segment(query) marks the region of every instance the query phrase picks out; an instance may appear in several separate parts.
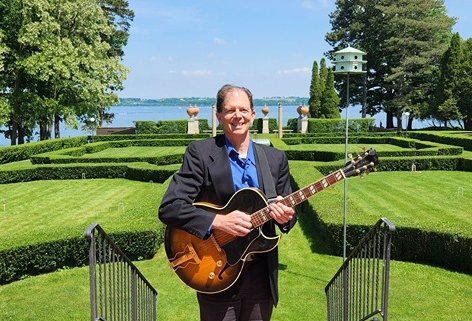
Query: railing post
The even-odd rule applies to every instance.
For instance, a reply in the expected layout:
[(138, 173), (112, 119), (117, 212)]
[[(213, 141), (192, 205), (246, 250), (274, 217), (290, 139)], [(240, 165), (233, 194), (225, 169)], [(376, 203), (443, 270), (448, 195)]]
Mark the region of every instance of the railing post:
[(375, 224), (343, 263), (334, 276), (325, 288), (328, 309), (327, 313), (328, 321), (340, 321), (367, 320), (377, 315), (381, 317), (383, 321), (388, 321), (388, 301), (391, 245), (395, 227), (388, 219), (382, 218)]
[(90, 279), (90, 293), (91, 321), (103, 320), (104, 321), (155, 321), (157, 316), (156, 310), (157, 292), (139, 271), (136, 267), (116, 245), (112, 241), (98, 224), (93, 224), (86, 230), (85, 235), (90, 241), (89, 259)]
[(343, 287), (342, 285), (343, 301), (343, 309), (342, 313), (343, 317), (342, 321), (348, 321), (348, 315), (349, 299), (349, 295), (348, 291), (349, 287), (348, 279), (349, 273), (349, 266), (348, 268), (347, 264), (343, 270), (343, 276), (342, 280)]
[(91, 317), (91, 321), (95, 321), (97, 316), (97, 307), (96, 300), (97, 296), (96, 281), (96, 257), (95, 238), (94, 231), (97, 224), (93, 224), (89, 226), (85, 232), (85, 237), (90, 239), (89, 248), (89, 269), (90, 291), (90, 303)]
[(132, 293), (131, 294), (131, 302), (132, 316), (132, 320), (134, 321), (138, 321), (137, 312), (138, 307), (137, 300), (137, 278), (136, 271), (132, 271), (131, 284), (131, 289)]

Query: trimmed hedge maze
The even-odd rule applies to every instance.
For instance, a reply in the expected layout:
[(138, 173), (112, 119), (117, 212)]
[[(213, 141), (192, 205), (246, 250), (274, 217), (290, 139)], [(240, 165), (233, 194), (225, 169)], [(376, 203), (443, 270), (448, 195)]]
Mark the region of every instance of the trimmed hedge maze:
[[(180, 166), (185, 148), (190, 141), (209, 137), (208, 134), (195, 135), (173, 134), (169, 135), (122, 135), (94, 136), (94, 143), (87, 143), (87, 137), (75, 137), (0, 148), (0, 184), (44, 180), (58, 180), (92, 178), (122, 178), (145, 182), (165, 183)], [(405, 137), (404, 133), (355, 133), (349, 140), (349, 144), (377, 145), (382, 144), (396, 146), (395, 150), (377, 151), (381, 160), (377, 171), (410, 171), (413, 163), (422, 170), (472, 171), (472, 158), (467, 152), (472, 150), (472, 140), (467, 133), (417, 132), (412, 131)], [(13, 248), (0, 251), (0, 284), (5, 284), (25, 277), (53, 271), (59, 268), (81, 266), (88, 264), (88, 245), (82, 235), (71, 235), (67, 239)], [(394, 239), (395, 247), (393, 259), (431, 264), (465, 273), (472, 273), (472, 239), (439, 232), (424, 231), (411, 227), (399, 226)], [(283, 139), (276, 138), (274, 134), (267, 134), (272, 146), (285, 151), (290, 160), (316, 161), (317, 168), (324, 176), (342, 167), (345, 154), (341, 151), (330, 151), (319, 147), (324, 144), (345, 144), (343, 135), (315, 134), (285, 134)], [(151, 259), (163, 241), (164, 226), (158, 223), (155, 227), (140, 231), (111, 233), (115, 241), (132, 260)], [(311, 213), (318, 231), (328, 236), (333, 255), (342, 253), (342, 224), (327, 224), (321, 221), (313, 209), (303, 206), (303, 211)], [(123, 156), (107, 156), (107, 149), (137, 147), (175, 147), (176, 151), (161, 155), (137, 157)], [(370, 228), (370, 223), (363, 226), (349, 226), (349, 235), (356, 241), (360, 240)], [(408, 246), (412, 241), (416, 245), (413, 250)], [(97, 157), (93, 154), (103, 152), (103, 157)]]

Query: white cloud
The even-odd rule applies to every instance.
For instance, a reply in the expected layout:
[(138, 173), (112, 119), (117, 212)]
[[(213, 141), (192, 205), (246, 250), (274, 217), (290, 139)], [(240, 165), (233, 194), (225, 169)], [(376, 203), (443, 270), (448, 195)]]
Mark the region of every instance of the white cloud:
[(183, 70), (180, 72), (183, 76), (190, 77), (194, 77), (211, 75), (212, 73), (211, 71), (207, 70)]
[(313, 9), (314, 7), (314, 5), (312, 1), (310, 1), (306, 0), (308, 1), (303, 1), (301, 4), (302, 7), (306, 9)]
[(306, 9), (313, 10), (311, 9), (326, 8), (328, 7), (328, 0), (318, 0), (315, 4), (315, 2), (308, 0), (304, 0), (306, 1), (302, 1), (301, 6)]
[(303, 67), (301, 68), (297, 68), (285, 70), (277, 71), (277, 74), (304, 74), (309, 73), (312, 71), (307, 67)]
[(221, 45), (223, 45), (227, 44), (227, 41), (221, 38), (215, 37), (213, 40), (214, 43)]

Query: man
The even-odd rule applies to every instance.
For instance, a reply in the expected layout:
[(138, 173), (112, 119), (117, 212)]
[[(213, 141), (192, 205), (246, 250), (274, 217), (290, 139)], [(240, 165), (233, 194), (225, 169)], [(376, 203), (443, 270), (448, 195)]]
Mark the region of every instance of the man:
[[(159, 208), (159, 219), (168, 226), (181, 229), (202, 239), (206, 238), (214, 231), (221, 231), (232, 236), (244, 238), (254, 229), (250, 214), (238, 209), (225, 214), (219, 214), (195, 206), (194, 202), (207, 202), (223, 207), (238, 190), (249, 187), (257, 188), (266, 193), (275, 189), (274, 201), (269, 205), (271, 218), (262, 227), (263, 235), (276, 236), (275, 225), (286, 234), (296, 222), (295, 209), (277, 201), (291, 193), (288, 162), (285, 153), (269, 146), (255, 144), (251, 139), (249, 129), (255, 117), (252, 94), (247, 88), (225, 84), (217, 93), (216, 116), (223, 129), (223, 135), (190, 143), (186, 150), (183, 163), (179, 171), (173, 178)], [(200, 308), (200, 320), (205, 321), (229, 321), (270, 320), (273, 308), (278, 303), (278, 255), (277, 248), (261, 253), (251, 253), (243, 257), (244, 267), (236, 281), (229, 288), (217, 293), (209, 293), (196, 292)], [(270, 160), (263, 163), (263, 157)], [(263, 167), (269, 167), (265, 172)]]

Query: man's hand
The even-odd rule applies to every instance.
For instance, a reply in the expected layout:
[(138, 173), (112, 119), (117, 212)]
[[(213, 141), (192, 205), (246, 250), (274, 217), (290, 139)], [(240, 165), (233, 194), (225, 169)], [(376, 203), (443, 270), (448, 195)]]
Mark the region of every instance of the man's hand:
[(241, 211), (235, 210), (225, 215), (221, 214), (217, 214), (214, 219), (212, 226), (212, 229), (220, 230), (234, 236), (241, 237), (245, 236), (251, 231), (253, 227), (251, 221), (251, 216)]
[(283, 225), (290, 221), (295, 213), (295, 212), (294, 208), (287, 206), (282, 203), (277, 201), (283, 200), (283, 196), (277, 196), (276, 201), (269, 205), (270, 210), (270, 214), (274, 220)]

